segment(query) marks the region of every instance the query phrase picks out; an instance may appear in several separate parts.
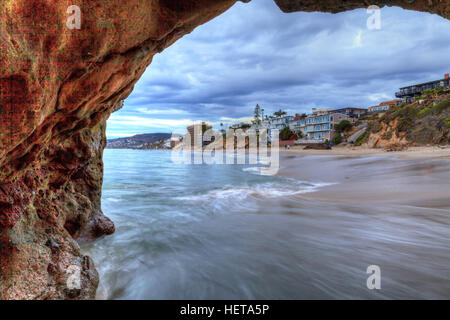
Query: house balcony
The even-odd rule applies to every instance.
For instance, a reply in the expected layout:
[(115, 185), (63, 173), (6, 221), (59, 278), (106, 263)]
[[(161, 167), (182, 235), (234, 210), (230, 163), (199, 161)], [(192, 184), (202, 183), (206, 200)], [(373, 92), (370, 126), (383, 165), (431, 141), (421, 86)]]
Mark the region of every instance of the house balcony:
[(320, 128), (305, 128), (305, 132), (311, 133), (314, 132), (327, 132), (332, 130), (331, 126), (320, 126)]
[(310, 122), (306, 122), (306, 125), (319, 124), (321, 124), (330, 123), (331, 119), (329, 118), (327, 119), (315, 120)]

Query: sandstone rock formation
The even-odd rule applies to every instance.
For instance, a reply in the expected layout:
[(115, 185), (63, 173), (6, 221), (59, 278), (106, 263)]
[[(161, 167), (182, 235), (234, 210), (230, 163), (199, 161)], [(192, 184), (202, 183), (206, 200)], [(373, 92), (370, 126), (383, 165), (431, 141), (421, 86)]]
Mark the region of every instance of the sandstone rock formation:
[[(0, 299), (79, 299), (94, 298), (99, 278), (91, 259), (81, 255), (77, 240), (87, 240), (114, 232), (114, 224), (102, 214), (100, 203), (102, 180), (102, 152), (105, 145), (105, 123), (111, 113), (119, 108), (154, 56), (199, 25), (206, 22), (230, 8), (237, 0), (116, 0), (106, 1), (84, 0), (9, 0), (0, 2), (0, 236)], [(349, 1), (275, 0), (282, 10), (288, 12), (300, 10), (309, 11), (316, 10), (334, 12), (367, 6), (366, 1)], [(448, 1), (430, 0), (374, 1), (379, 5), (388, 4), (450, 16)], [(81, 29), (69, 29), (65, 21), (75, 12), (67, 9), (74, 4), (81, 9)], [(67, 283), (79, 274), (80, 283), (72, 286)]]
[(314, 11), (318, 11), (336, 13), (350, 10), (358, 8), (366, 8), (372, 5), (376, 5), (380, 7), (386, 6), (398, 6), (406, 9), (434, 13), (438, 14), (444, 17), (448, 17), (450, 13), (450, 4), (445, 0), (373, 0), (369, 1), (365, 0), (325, 0), (321, 1), (309, 0), (274, 0), (281, 9), (286, 13), (290, 12), (303, 11), (309, 12)]

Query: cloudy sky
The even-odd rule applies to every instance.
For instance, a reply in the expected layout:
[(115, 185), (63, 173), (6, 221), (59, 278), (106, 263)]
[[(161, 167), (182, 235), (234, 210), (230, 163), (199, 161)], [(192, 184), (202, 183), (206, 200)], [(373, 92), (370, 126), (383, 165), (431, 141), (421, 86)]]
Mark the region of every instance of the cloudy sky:
[(108, 122), (108, 138), (123, 137), (140, 133), (163, 132), (185, 132), (185, 127), (193, 121), (208, 121), (217, 125), (222, 122), (226, 124), (250, 118), (257, 103), (269, 114), (281, 108), (293, 114), (310, 112), (312, 108), (351, 107), (367, 107), (392, 98), (399, 87), (425, 81), (441, 79), (446, 72), (450, 72), (450, 22), (438, 16), (395, 8), (385, 8), (381, 10), (381, 30), (368, 30), (367, 25), (368, 13), (361, 9), (334, 15), (321, 13), (282, 13), (272, 0), (254, 0), (247, 4), (239, 2), (225, 14), (196, 29), (192, 34), (186, 36), (157, 56), (126, 101), (123, 109), (113, 114)]

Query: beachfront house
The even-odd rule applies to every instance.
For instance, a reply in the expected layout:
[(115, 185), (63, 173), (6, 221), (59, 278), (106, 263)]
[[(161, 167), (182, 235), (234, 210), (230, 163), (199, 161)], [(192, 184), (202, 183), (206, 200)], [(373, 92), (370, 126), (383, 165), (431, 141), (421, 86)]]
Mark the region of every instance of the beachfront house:
[(367, 114), (368, 110), (365, 108), (359, 108), (349, 107), (347, 108), (343, 108), (333, 109), (332, 111), (335, 113), (339, 113), (344, 114), (351, 118), (359, 118)]
[(356, 115), (350, 116), (346, 113), (341, 111), (344, 109), (313, 109), (312, 114), (304, 118), (299, 118), (291, 122), (290, 125), (291, 130), (298, 132), (299, 130), (303, 133), (303, 137), (302, 141), (307, 142), (324, 142), (333, 138), (336, 133), (334, 129), (335, 125), (344, 120), (354, 122), (357, 116)]
[(369, 107), (368, 112), (370, 113), (385, 112), (387, 111), (394, 106), (396, 106), (402, 103), (402, 100), (400, 100), (396, 99), (398, 100), (385, 101), (376, 106)]
[(264, 127), (270, 129), (277, 129), (281, 131), (283, 129), (288, 126), (290, 125), (288, 124), (296, 118), (293, 116), (283, 115), (285, 116), (276, 117), (272, 118), (268, 118), (262, 121), (263, 128)]
[(284, 116), (269, 118), (267, 118), (261, 122), (261, 128), (263, 128), (267, 129), (267, 131), (269, 142), (273, 130), (277, 129), (276, 130), (280, 131), (289, 126), (291, 122), (295, 120), (295, 116), (284, 115)]
[(307, 116), (301, 116), (297, 114), (296, 115), (294, 119), (294, 120), (289, 123), (289, 127), (291, 130), (292, 131), (296, 133), (300, 131), (301, 131), (303, 135), (304, 133), (303, 129), (305, 128), (306, 120)]
[(443, 79), (428, 82), (409, 86), (401, 88), (399, 92), (396, 93), (396, 97), (399, 98), (408, 103), (411, 103), (415, 97), (420, 97), (425, 90), (430, 89), (434, 89), (438, 87), (442, 87), (447, 90), (450, 86), (450, 79), (449, 74), (445, 74)]
[(349, 120), (347, 121), (353, 122), (353, 118), (349, 117), (348, 115), (331, 111), (331, 112), (312, 115), (306, 118), (306, 124), (305, 131), (307, 139), (312, 140), (316, 140), (321, 141), (330, 140), (335, 136), (334, 126), (344, 120)]

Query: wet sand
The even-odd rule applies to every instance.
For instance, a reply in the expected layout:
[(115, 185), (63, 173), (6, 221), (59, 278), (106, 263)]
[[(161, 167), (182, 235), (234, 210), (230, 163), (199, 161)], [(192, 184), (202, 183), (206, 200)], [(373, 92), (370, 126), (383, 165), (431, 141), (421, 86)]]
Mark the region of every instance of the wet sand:
[(317, 181), (324, 180), (335, 183), (340, 186), (331, 185), (323, 188), (318, 192), (307, 195), (312, 199), (317, 199), (341, 201), (388, 201), (414, 203), (421, 200), (428, 202), (438, 202), (450, 208), (450, 156), (447, 155), (450, 151), (430, 149), (426, 152), (417, 150), (411, 150), (403, 152), (392, 152), (376, 151), (370, 154), (362, 153), (355, 153), (340, 154), (341, 150), (334, 149), (335, 155), (325, 155), (302, 150), (295, 150), (284, 152), (280, 155), (281, 168), (279, 172), (280, 176), (293, 178), (305, 181)]
[[(324, 181), (337, 183), (322, 188), (316, 192), (300, 196), (310, 204), (307, 216), (314, 220), (314, 241), (321, 244), (325, 243), (339, 255), (332, 259), (321, 257), (328, 262), (335, 261), (335, 265), (328, 268), (339, 278), (339, 270), (349, 270), (353, 265), (372, 264), (380, 266), (382, 275), (382, 289), (373, 294), (379, 298), (396, 299), (400, 298), (413, 299), (450, 299), (450, 159), (437, 155), (401, 157), (389, 153), (360, 156), (353, 154), (331, 156), (303, 154), (293, 151), (282, 153), (280, 176), (309, 181)], [(318, 244), (317, 255), (330, 254)], [(357, 296), (368, 298), (359, 287)], [(329, 281), (331, 274), (323, 278)]]

